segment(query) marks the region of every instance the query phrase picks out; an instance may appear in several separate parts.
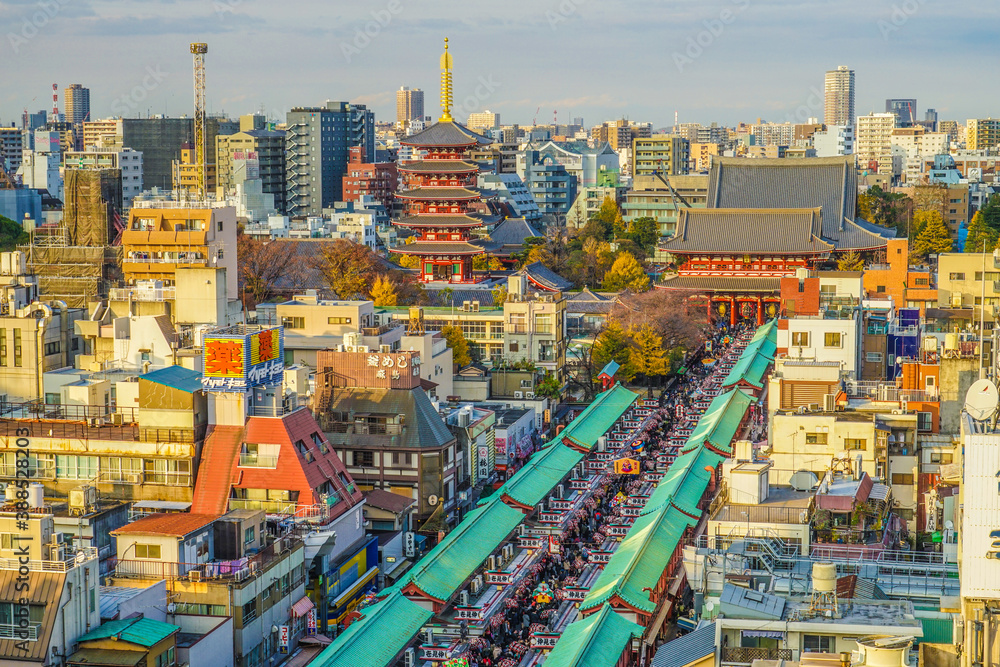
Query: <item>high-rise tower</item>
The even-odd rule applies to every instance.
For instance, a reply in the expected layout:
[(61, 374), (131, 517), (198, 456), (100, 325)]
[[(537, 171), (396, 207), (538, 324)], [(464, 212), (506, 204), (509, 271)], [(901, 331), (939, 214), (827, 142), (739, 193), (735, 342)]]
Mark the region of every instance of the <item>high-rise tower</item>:
[(855, 125), (855, 72), (846, 66), (840, 66), (835, 70), (828, 71), (825, 76), (825, 92), (824, 123), (828, 125)]

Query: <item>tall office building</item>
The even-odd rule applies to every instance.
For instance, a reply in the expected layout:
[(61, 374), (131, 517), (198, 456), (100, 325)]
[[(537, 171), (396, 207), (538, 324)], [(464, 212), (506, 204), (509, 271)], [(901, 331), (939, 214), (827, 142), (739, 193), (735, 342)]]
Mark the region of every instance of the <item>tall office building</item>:
[(397, 126), (403, 127), (413, 120), (423, 120), (424, 116), (424, 92), (420, 89), (410, 89), (407, 87), (401, 87), (397, 92)]
[(836, 70), (826, 71), (825, 80), (825, 91), (824, 122), (828, 125), (855, 125), (855, 72), (846, 66), (839, 66)]
[[(285, 210), (286, 184), (285, 149), (285, 132), (280, 130), (255, 129), (262, 124), (254, 121), (263, 116), (240, 116), (241, 127), (250, 128), (231, 135), (225, 135), (217, 137), (217, 189), (224, 193), (232, 192), (238, 183), (253, 177), (246, 174), (248, 161), (256, 165), (256, 177), (260, 179), (262, 193), (274, 195), (274, 209), (283, 214)], [(239, 173), (242, 166), (243, 174)]]
[(896, 126), (899, 128), (906, 128), (911, 127), (917, 122), (916, 99), (887, 99), (885, 111), (896, 115)]
[(90, 90), (78, 84), (72, 84), (64, 89), (65, 120), (75, 125), (78, 125), (85, 121), (91, 120), (90, 115)]
[(366, 155), (375, 155), (374, 114), (366, 106), (328, 100), (325, 107), (297, 107), (288, 112), (285, 143), (286, 157), (286, 210), (289, 216), (321, 215), (323, 208), (329, 208), (342, 199), (343, 177), (346, 173), (351, 146), (362, 146)]

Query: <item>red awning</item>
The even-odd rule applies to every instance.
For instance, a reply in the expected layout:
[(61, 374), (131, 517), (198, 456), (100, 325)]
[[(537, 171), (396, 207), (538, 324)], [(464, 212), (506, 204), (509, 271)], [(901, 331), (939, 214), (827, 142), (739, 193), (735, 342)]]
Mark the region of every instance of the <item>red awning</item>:
[(315, 606), (313, 602), (309, 597), (305, 596), (295, 603), (293, 604), (291, 609), (293, 617), (303, 617)]

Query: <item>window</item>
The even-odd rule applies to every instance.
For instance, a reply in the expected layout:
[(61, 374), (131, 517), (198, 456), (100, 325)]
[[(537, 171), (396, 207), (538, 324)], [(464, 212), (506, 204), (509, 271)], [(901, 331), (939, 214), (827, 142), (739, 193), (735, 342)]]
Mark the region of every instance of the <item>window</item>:
[[(223, 231), (223, 222), (224, 221), (220, 220), (217, 223), (217, 231)], [(220, 256), (221, 258), (221, 253)]]
[(374, 463), (374, 457), (373, 452), (367, 451), (353, 451), (353, 466), (373, 467)]
[(100, 480), (104, 482), (115, 482), (137, 484), (142, 481), (143, 466), (141, 458), (119, 457), (102, 457), (100, 461)]
[(409, 452), (392, 452), (392, 465), (395, 467), (403, 466), (407, 467), (411, 467), (412, 463), (412, 454)]
[(806, 433), (806, 444), (821, 444), (825, 445), (828, 441), (828, 433)]
[(836, 295), (837, 291), (837, 285), (820, 285), (820, 293), (827, 295)]
[(246, 603), (242, 606), (242, 619), (244, 624), (256, 618), (257, 618), (257, 605), (256, 600), (252, 600)]
[(88, 456), (56, 455), (56, 477), (63, 479), (91, 480), (98, 476), (98, 458)]
[(881, 363), (883, 360), (883, 354), (880, 352), (866, 352), (866, 362), (873, 363)]
[(537, 333), (544, 333), (549, 334), (553, 333), (553, 315), (549, 314), (537, 314), (535, 317), (535, 329)]
[(171, 646), (156, 657), (156, 667), (172, 667), (175, 663), (175, 647)]
[(846, 451), (847, 450), (858, 451), (862, 451), (866, 450), (866, 439), (853, 439), (849, 438), (844, 441)]
[(58, 354), (61, 348), (60, 344), (57, 340), (56, 342), (46, 343), (44, 347), (44, 353), (47, 357), (47, 355)]
[(882, 285), (878, 285), (876, 288), (876, 292), (879, 293), (885, 293), (886, 291), (886, 286)]
[(953, 454), (949, 453), (935, 452), (930, 453), (930, 463), (941, 464), (951, 464), (953, 461)]
[(926, 286), (929, 284), (928, 279), (929, 278), (916, 278), (915, 283), (918, 286)]
[(918, 431), (931, 431), (933, 428), (933, 415), (929, 412), (917, 412), (917, 427)]
[(792, 346), (801, 347), (805, 347), (809, 346), (809, 332), (792, 332), (791, 336), (792, 342)]
[(6, 328), (0, 328), (0, 366), (7, 367), (7, 356), (8, 352), (7, 345), (7, 333)]
[(842, 347), (842, 334), (838, 332), (828, 332), (824, 334), (824, 346), (830, 348), (838, 348)]
[(803, 652), (809, 652), (832, 653), (834, 650), (834, 637), (830, 636), (804, 634), (803, 637)]
[(895, 473), (891, 474), (891, 483), (894, 485), (913, 485), (913, 474)]
[(244, 534), (244, 544), (249, 544), (255, 541), (255, 528), (252, 526), (245, 529)]
[(282, 317), (282, 324), (285, 328), (292, 329), (305, 329), (304, 318), (302, 317)]
[(19, 329), (14, 329), (13, 333), (14, 343), (14, 367), (22, 367), (22, 346), (21, 342), (22, 336), (22, 331)]
[(161, 559), (161, 546), (154, 544), (146, 544), (134, 543), (134, 549), (135, 557), (145, 559)]
[(145, 482), (169, 485), (185, 486), (190, 484), (190, 460), (152, 459), (146, 459), (145, 464)]
[(335, 325), (347, 325), (351, 324), (352, 320), (350, 317), (328, 317), (328, 324)]

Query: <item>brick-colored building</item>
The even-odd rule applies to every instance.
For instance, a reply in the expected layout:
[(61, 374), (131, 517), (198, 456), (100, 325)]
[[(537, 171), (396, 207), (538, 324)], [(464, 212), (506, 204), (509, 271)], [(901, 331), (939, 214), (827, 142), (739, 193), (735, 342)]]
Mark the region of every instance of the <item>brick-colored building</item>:
[(363, 195), (368, 195), (373, 197), (382, 204), (387, 212), (391, 209), (398, 183), (398, 174), (396, 162), (372, 163), (365, 162), (364, 150), (362, 146), (355, 146), (350, 149), (350, 156), (343, 182), (343, 200), (358, 202)]
[(878, 298), (891, 297), (895, 307), (918, 307), (923, 315), (928, 305), (935, 307), (937, 303), (937, 290), (928, 269), (909, 266), (908, 239), (888, 239), (885, 263), (870, 265), (864, 272), (864, 288), (869, 298)]

